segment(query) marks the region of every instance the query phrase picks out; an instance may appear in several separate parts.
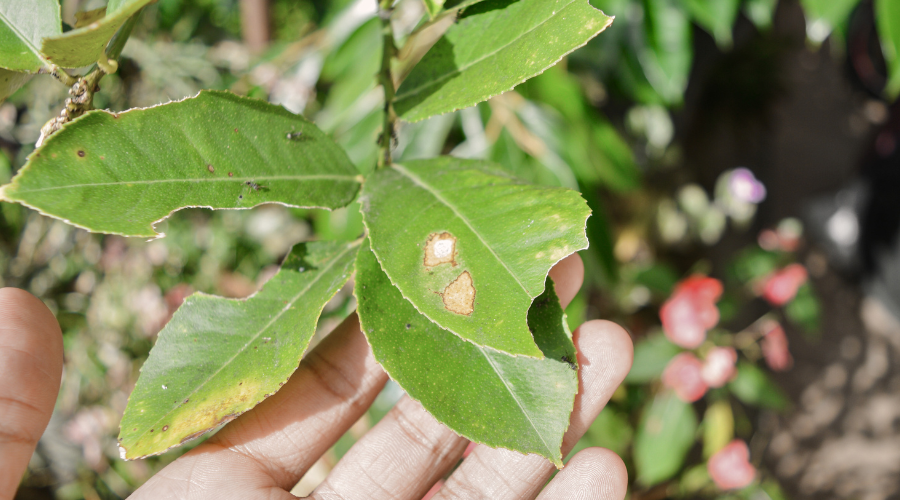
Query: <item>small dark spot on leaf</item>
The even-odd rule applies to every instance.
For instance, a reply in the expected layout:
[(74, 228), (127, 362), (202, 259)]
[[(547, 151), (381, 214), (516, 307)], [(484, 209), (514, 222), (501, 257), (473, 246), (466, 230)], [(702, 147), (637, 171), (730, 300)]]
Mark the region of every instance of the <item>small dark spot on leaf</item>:
[(102, 160), (105, 160), (105, 157), (101, 155), (99, 158)]
[(233, 177), (233, 173), (232, 172), (228, 172), (228, 176), (231, 177)]
[(239, 382), (239, 385), (242, 385), (242, 382)]
[(243, 196), (241, 195), (239, 195), (239, 200), (242, 200), (243, 198)]
[(77, 153), (78, 156), (83, 158), (84, 156), (85, 158), (86, 154), (84, 150), (78, 150)]
[(153, 433), (154, 431), (154, 429), (150, 429), (150, 432)]
[(189, 402), (190, 401), (189, 398), (186, 398), (183, 402), (183, 404), (185, 404)]
[(237, 133), (238, 132), (238, 128), (234, 128), (234, 132)]
[(407, 323), (406, 326), (407, 329), (410, 329), (411, 328), (411, 324)]
[(215, 168), (210, 164), (207, 165), (207, 169), (210, 173), (214, 173), (215, 172)]
[(169, 427), (168, 425), (165, 425), (162, 429), (163, 432), (167, 431)]

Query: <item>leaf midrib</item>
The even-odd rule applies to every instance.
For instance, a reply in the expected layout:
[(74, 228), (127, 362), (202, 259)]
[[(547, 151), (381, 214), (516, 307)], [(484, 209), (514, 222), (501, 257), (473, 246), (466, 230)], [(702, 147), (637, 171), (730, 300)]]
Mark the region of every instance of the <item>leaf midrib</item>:
[(521, 39), (542, 26), (573, 4), (577, 0), (571, 0), (552, 15), (519, 36), (511, 40), (493, 51), (489, 52), (452, 72), (447, 73), (439, 78), (425, 83), (418, 87), (404, 93), (395, 96), (394, 102), (398, 102), (408, 97), (419, 94), (424, 89), (439, 84), (455, 75), (459, 74), (484, 60), (494, 56), (501, 51), (509, 47)]
[[(277, 313), (272, 319), (247, 341), (244, 346), (240, 349), (228, 360), (223, 364), (192, 391), (188, 394), (188, 398), (193, 396), (210, 381), (213, 379), (242, 353), (248, 349), (249, 345), (256, 340), (281, 317), (316, 283), (348, 252), (362, 243), (362, 239), (349, 244), (323, 268), (320, 271), (317, 276), (310, 281), (304, 288), (288, 301), (282, 310)], [(167, 412), (158, 419), (153, 425), (151, 429), (155, 428), (161, 422), (171, 415), (174, 409)], [(145, 431), (135, 438), (135, 442), (147, 435), (147, 431)]]
[[(173, 179), (147, 180), (143, 181), (123, 181), (96, 183), (77, 184), (56, 186), (34, 189), (16, 189), (16, 193), (31, 193), (67, 189), (110, 186), (129, 185), (143, 185), (185, 183), (226, 182), (262, 181), (279, 180), (344, 180), (353, 181), (359, 183), (359, 179), (355, 176), (348, 175), (344, 176), (329, 174), (315, 175), (297, 175), (263, 176), (235, 177), (204, 179), (191, 178)], [(0, 190), (0, 196), (2, 196), (2, 190)]]
[(0, 18), (18, 37), (21, 40), (25, 43), (37, 58), (42, 66), (48, 66), (44, 60), (40, 51), (37, 47), (33, 45), (32, 41), (23, 34), (8, 18), (3, 11), (0, 11)]
[(423, 180), (399, 164), (393, 164), (392, 168), (399, 172), (421, 188), (426, 190), (439, 201), (449, 208), (476, 236), (501, 265), (515, 280), (528, 297), (532, 296), (519, 278), (497, 254), (492, 247), (484, 238), (473, 226), (466, 216), (464, 216), (456, 206), (442, 196), (438, 191)]
[(548, 453), (552, 454), (554, 453), (554, 449), (550, 447), (544, 438), (543, 434), (539, 431), (530, 414), (518, 397), (513, 389), (508, 383), (484, 348), (477, 346), (475, 347), (481, 352), (497, 376), (501, 381), (526, 418), (546, 449)]

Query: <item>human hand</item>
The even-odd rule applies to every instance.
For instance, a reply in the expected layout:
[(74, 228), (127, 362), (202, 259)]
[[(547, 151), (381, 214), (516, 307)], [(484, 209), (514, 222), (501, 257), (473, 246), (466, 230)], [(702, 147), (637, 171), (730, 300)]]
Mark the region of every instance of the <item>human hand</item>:
[[(370, 406), (388, 378), (377, 364), (353, 314), (312, 351), (280, 391), (162, 470), (134, 493), (131, 499), (293, 499), (289, 492), (302, 476)], [(36, 444), (49, 419), (59, 388), (62, 360), (62, 338), (51, 312), (36, 298), (20, 290), (2, 289), (0, 293), (0, 499), (11, 498)], [(343, 499), (419, 499), (458, 462), (469, 442), (439, 423), (417, 403), (405, 397), (350, 450), (309, 498), (318, 500)], [(624, 499), (628, 474), (620, 458), (608, 450), (592, 447), (579, 452), (548, 485), (547, 480), (556, 468), (544, 458), (479, 445), (451, 475), (432, 500), (461, 499)], [(588, 321), (573, 333), (581, 367), (579, 392), (563, 444), (564, 457), (584, 433), (629, 371), (632, 359), (631, 339), (621, 327), (606, 321)], [(550, 271), (564, 307), (574, 297), (583, 280), (583, 264), (577, 254), (561, 261)]]

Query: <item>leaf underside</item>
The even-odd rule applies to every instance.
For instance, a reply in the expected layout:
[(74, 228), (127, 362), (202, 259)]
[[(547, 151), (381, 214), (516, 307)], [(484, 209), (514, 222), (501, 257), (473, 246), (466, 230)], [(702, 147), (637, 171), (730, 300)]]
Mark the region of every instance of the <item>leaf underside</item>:
[(216, 209), (248, 208), (265, 203), (336, 209), (353, 200), (360, 186), (357, 171), (343, 150), (309, 121), (278, 106), (224, 92), (202, 91), (198, 96), (163, 105), (116, 114), (94, 110), (66, 125), (30, 156), (29, 161), (9, 185), (0, 188), (0, 199), (18, 202), (91, 231), (132, 236), (158, 237), (153, 225), (183, 207), (206, 207)]
[(76, 68), (92, 64), (102, 57), (109, 41), (120, 27), (134, 14), (153, 0), (126, 0), (121, 2), (111, 2), (104, 17), (83, 27), (43, 39), (41, 50), (49, 61), (66, 68)]
[(562, 467), (560, 448), (578, 388), (576, 355), (561, 307), (549, 279), (545, 292), (537, 299), (528, 316), (535, 340), (544, 355), (544, 359), (511, 356), (466, 342), (431, 322), (406, 301), (384, 273), (365, 243), (358, 256), (356, 290), (361, 325), (378, 361), (396, 382), (438, 420), (466, 438), (489, 446), (542, 455)]
[(516, 355), (543, 357), (528, 328), (527, 315), (533, 299), (544, 291), (545, 278), (553, 264), (574, 252), (586, 248), (585, 222), (591, 211), (578, 193), (565, 189), (526, 184), (510, 176), (490, 162), (443, 157), (429, 160), (414, 160), (376, 171), (367, 179), (360, 198), (364, 220), (374, 252), (392, 282), (421, 313), (442, 327), (473, 343)]
[(145, 364), (122, 419), (119, 442), (124, 458), (134, 459), (160, 453), (197, 437), (235, 418), (279, 390), (295, 370), (315, 331), (318, 318), (324, 306), (350, 277), (360, 242), (351, 243), (317, 242), (296, 245), (276, 275), (254, 296), (241, 300), (195, 294), (188, 298), (161, 333)]
[(487, 0), (465, 8), (462, 16), (427, 53), (397, 90), (394, 107), (399, 116), (406, 121), (415, 121), (470, 106), (506, 91), (549, 68), (567, 54), (584, 44), (611, 24), (612, 19), (590, 6), (587, 0)]
[(57, 0), (28, 0), (28, 5), (23, 5), (25, 0), (0, 0), (0, 67), (11, 70), (34, 73), (46, 64), (39, 49), (43, 38), (61, 34), (60, 6)]

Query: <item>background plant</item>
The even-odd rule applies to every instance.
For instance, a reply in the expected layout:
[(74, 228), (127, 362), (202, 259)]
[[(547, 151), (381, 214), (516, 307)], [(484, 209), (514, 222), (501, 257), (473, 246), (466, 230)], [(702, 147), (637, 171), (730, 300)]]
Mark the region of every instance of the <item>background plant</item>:
[[(670, 133), (666, 134), (668, 115), (657, 105), (674, 103), (660, 100), (649, 92), (643, 93), (651, 97), (631, 96), (643, 104), (635, 107), (624, 116), (617, 117), (619, 125), (636, 133), (629, 140), (634, 142), (629, 145), (606, 117), (590, 104), (596, 102), (598, 89), (622, 89), (633, 93), (632, 86), (614, 83), (628, 71), (625, 64), (613, 65), (613, 76), (598, 70), (593, 54), (583, 55), (594, 49), (603, 56), (617, 51), (599, 49), (609, 32), (567, 60), (568, 73), (556, 68), (506, 94), (472, 109), (401, 128), (392, 154), (401, 161), (429, 156), (448, 151), (463, 157), (490, 157), (520, 176), (536, 182), (580, 188), (595, 211), (588, 223), (593, 248), (586, 256), (589, 261), (589, 277), (604, 288), (606, 296), (613, 298), (624, 315), (653, 303), (661, 305), (684, 268), (679, 266), (674, 269), (644, 260), (622, 259), (628, 256), (629, 234), (635, 235), (633, 228), (611, 228), (603, 213), (608, 206), (600, 203), (602, 193), (607, 200), (617, 200), (616, 196), (608, 193), (635, 190), (640, 184), (639, 164), (671, 162)], [(380, 93), (370, 77), (380, 69), (371, 62), (378, 59), (380, 31), (378, 20), (367, 19), (371, 12), (363, 16), (358, 27), (348, 30), (353, 34), (335, 33), (340, 28), (346, 30), (346, 25), (328, 29), (339, 24), (337, 16), (343, 6), (337, 5), (316, 12), (314, 6), (302, 13), (303, 8), (293, 11), (291, 15), (300, 25), (311, 20), (323, 27), (312, 31), (298, 43), (273, 48), (259, 63), (241, 62), (253, 60), (248, 54), (232, 46), (232, 51), (221, 50), (222, 54), (213, 54), (200, 45), (184, 46), (166, 40), (169, 26), (174, 37), (214, 40), (230, 30), (234, 33), (236, 23), (232, 12), (230, 22), (221, 5), (185, 4), (178, 6), (173, 2), (151, 6), (136, 29), (142, 34), (132, 39), (135, 44), (126, 46), (125, 54), (133, 53), (133, 62), (145, 57), (143, 66), (131, 68), (131, 75), (139, 74), (133, 86), (113, 75), (104, 78), (103, 89), (95, 96), (97, 107), (112, 104), (112, 109), (124, 109), (126, 98), (134, 105), (151, 104), (167, 97), (182, 97), (201, 87), (228, 87), (238, 92), (282, 102), (295, 111), (305, 111), (325, 131), (331, 133), (348, 152), (350, 158), (361, 172), (370, 172), (379, 158), (379, 150), (375, 140), (383, 123), (381, 105), (377, 97)], [(221, 292), (226, 286), (236, 286), (233, 295), (245, 295), (254, 288), (242, 276), (256, 277), (265, 266), (278, 260), (295, 241), (306, 239), (311, 226), (324, 239), (340, 237), (355, 239), (362, 231), (356, 207), (334, 213), (301, 211), (270, 208), (251, 221), (245, 220), (253, 214), (223, 212), (210, 217), (199, 212), (194, 215), (180, 215), (168, 223), (167, 238), (154, 243), (134, 254), (132, 263), (147, 258), (149, 270), (140, 271), (140, 276), (155, 275), (160, 288), (150, 285), (143, 298), (134, 299), (139, 303), (156, 302), (155, 312), (164, 319), (138, 329), (152, 335), (169, 313), (170, 306), (162, 304), (160, 290), (167, 290), (172, 303), (178, 304), (179, 291), (183, 297), (184, 287), (175, 288), (180, 279), (197, 280), (196, 289)], [(111, 257), (111, 266), (93, 270), (94, 282), (87, 277), (102, 258), (96, 240), (83, 235), (78, 243), (44, 243), (47, 263), (55, 257), (55, 249), (72, 247), (84, 249), (84, 261), (62, 267), (58, 258), (55, 271), (49, 267), (28, 277), (31, 256), (41, 254), (32, 250), (45, 241), (42, 231), (49, 227), (65, 227), (45, 221), (40, 223), (32, 222), (33, 232), (32, 242), (18, 248), (22, 258), (9, 268), (22, 274), (8, 281), (15, 283), (33, 283), (32, 289), (46, 295), (54, 286), (66, 294), (59, 295), (63, 310), (80, 311), (85, 307), (83, 292), (96, 289), (98, 276), (102, 285), (110, 269), (117, 265), (115, 258)], [(731, 218), (727, 205), (716, 192), (705, 205), (690, 205), (698, 199), (696, 189), (670, 191), (671, 197), (654, 195), (651, 210), (653, 223), (643, 225), (655, 234), (653, 226), (658, 225), (660, 242), (666, 245), (683, 245), (687, 241), (713, 243), (722, 234), (723, 222)], [(742, 292), (731, 303), (745, 300), (756, 293), (750, 281), (757, 280), (789, 262), (790, 258), (777, 252), (776, 258), (765, 252), (761, 252), (772, 262), (764, 273), (755, 268), (755, 274), (745, 271), (736, 289)], [(9, 132), (28, 133), (28, 124), (32, 122), (31, 133), (44, 122), (24, 116), (12, 120), (18, 125)], [(641, 415), (643, 396), (639, 396), (637, 404), (620, 408), (620, 413), (632, 425), (640, 425), (628, 414)], [(573, 322), (583, 317), (588, 306), (588, 294), (584, 294), (569, 311)], [(107, 238), (105, 245), (113, 251), (118, 246), (120, 255), (128, 255), (135, 243), (121, 243), (117, 238)], [(218, 277), (218, 267), (238, 269), (233, 282), (240, 282), (244, 286), (230, 285)], [(289, 232), (293, 238), (265, 234), (258, 226), (262, 220), (279, 222), (273, 233)], [(35, 88), (19, 94), (13, 99), (35, 99), (40, 96), (37, 78), (31, 83)], [(178, 31), (174, 25), (179, 16), (171, 13), (189, 13), (196, 25), (193, 29), (182, 21)], [(405, 9), (416, 10), (421, 8), (414, 1), (396, 6), (394, 17), (400, 18)], [(144, 354), (149, 344), (141, 338), (133, 352), (138, 358)], [(192, 234), (191, 225), (196, 223), (210, 228), (211, 234)], [(419, 18), (398, 29), (398, 40), (402, 41), (404, 30), (411, 33)], [(183, 224), (185, 234), (180, 245), (174, 245), (178, 224)], [(181, 59), (159, 58), (158, 54), (174, 46), (170, 53), (177, 53)], [(2, 205), (14, 222), (20, 210), (10, 205)], [(628, 447), (627, 431), (614, 433), (624, 443), (619, 449), (623, 451)], [(57, 228), (54, 242), (66, 239), (59, 234), (84, 235)], [(337, 317), (347, 313), (353, 306), (337, 305), (334, 310)], [(72, 331), (82, 330), (81, 320), (71, 314)], [(160, 28), (151, 27), (159, 19), (162, 37), (155, 40), (151, 34)], [(122, 329), (128, 320), (120, 317), (113, 328)], [(132, 93), (116, 92), (116, 85), (130, 88)], [(766, 260), (757, 255), (748, 256), (758, 251), (748, 252), (747, 260)], [(686, 17), (689, 9), (679, 6), (672, 7)], [(118, 417), (111, 415), (106, 425), (114, 426)], [(597, 5), (609, 13), (618, 13), (609, 6)], [(636, 16), (619, 15), (618, 20), (628, 19), (630, 23)], [(640, 242), (645, 239), (638, 233), (638, 253), (631, 256), (640, 256)], [(104, 310), (102, 302), (90, 307), (96, 311)], [(30, 112), (41, 105), (16, 108)], [(27, 154), (26, 147), (19, 150), (19, 159)], [(116, 464), (119, 469), (126, 470), (131, 464)], [(280, 238), (289, 240), (280, 244), (269, 241)], [(257, 194), (250, 186), (244, 188), (248, 194)], [(722, 269), (708, 269), (723, 277)], [(636, 51), (621, 49), (622, 53), (634, 55)], [(613, 411), (625, 399), (610, 405)], [(234, 234), (246, 235), (233, 242)], [(212, 63), (201, 58), (209, 53)], [(152, 49), (139, 39), (153, 43)], [(24, 213), (35, 221), (43, 219)], [(10, 227), (24, 227), (20, 221)], [(22, 161), (13, 159), (13, 165), (20, 165)], [(636, 159), (630, 146), (636, 146)], [(38, 257), (38, 270), (44, 265)], [(809, 297), (808, 293), (802, 291), (800, 297)], [(119, 74), (129, 75), (124, 67)], [(80, 486), (89, 489), (90, 481)], [(684, 75), (682, 91), (688, 80)], [(93, 360), (103, 366), (108, 362)], [(638, 390), (649, 386), (637, 384)], [(198, 248), (192, 256), (190, 248)], [(120, 280), (119, 289), (126, 289)], [(87, 321), (97, 321), (88, 315)], [(128, 488), (119, 483), (120, 490)], [(599, 87), (598, 81), (608, 84)], [(203, 253), (200, 249), (213, 249)], [(612, 234), (617, 242), (614, 247)], [(604, 415), (615, 413), (608, 410)]]

